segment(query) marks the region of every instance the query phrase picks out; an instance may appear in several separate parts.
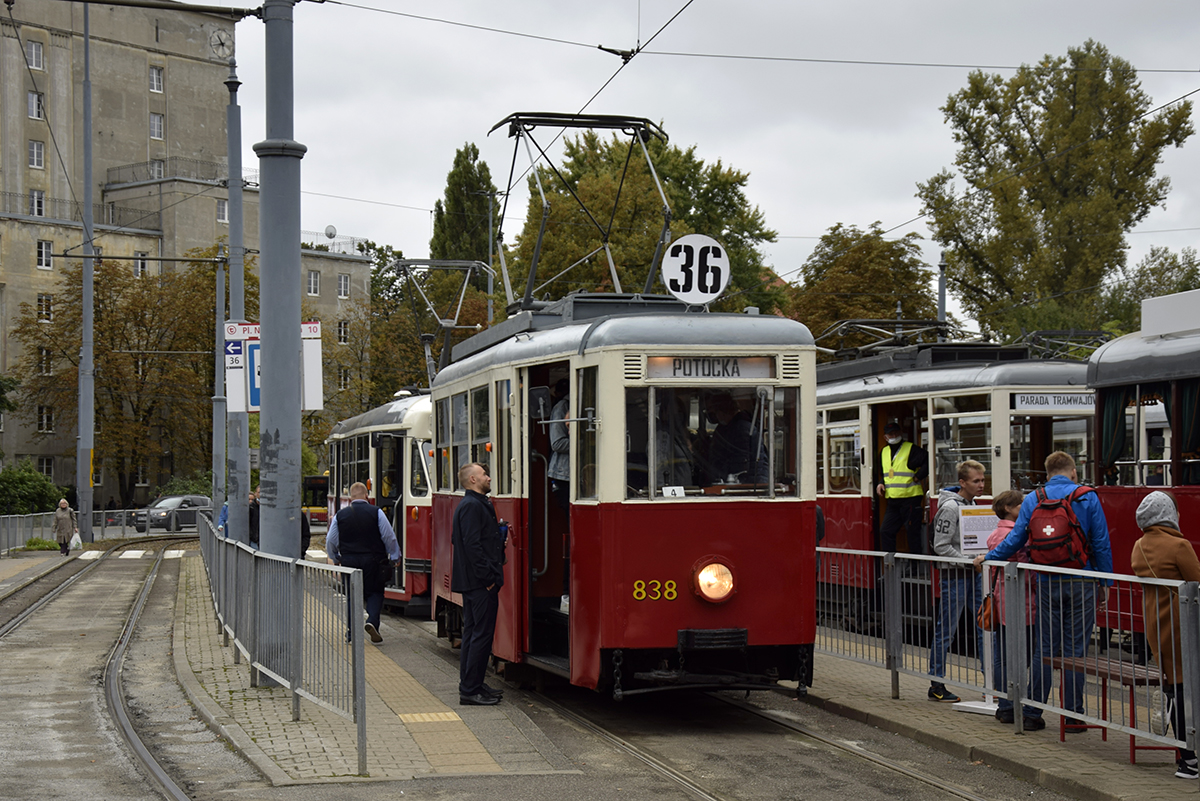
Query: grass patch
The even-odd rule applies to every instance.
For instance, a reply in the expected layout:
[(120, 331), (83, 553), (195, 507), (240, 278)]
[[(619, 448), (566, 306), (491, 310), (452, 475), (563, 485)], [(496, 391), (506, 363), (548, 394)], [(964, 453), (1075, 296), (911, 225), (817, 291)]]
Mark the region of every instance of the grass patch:
[(32, 537), (27, 542), (25, 546), (25, 550), (30, 551), (36, 551), (59, 550), (61, 546), (55, 541), (48, 540), (38, 537)]

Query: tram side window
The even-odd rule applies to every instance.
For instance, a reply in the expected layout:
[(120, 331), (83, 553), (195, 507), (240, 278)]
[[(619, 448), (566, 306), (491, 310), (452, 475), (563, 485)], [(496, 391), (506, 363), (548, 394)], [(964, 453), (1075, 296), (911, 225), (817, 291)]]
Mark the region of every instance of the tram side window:
[[(577, 466), (578, 476), (576, 498), (596, 498), (598, 493), (598, 467), (597, 426), (585, 423), (576, 423), (577, 427), (576, 439), (578, 458)], [(587, 367), (578, 372), (578, 390), (576, 394), (576, 418), (587, 417), (590, 409), (593, 414), (598, 411), (597, 394), (598, 367)]]
[(488, 387), (484, 386), (470, 391), (471, 409), (471, 461), (487, 466), (490, 475), (492, 471), (491, 453), (488, 448), (490, 440), (490, 415), (489, 392)]
[(1088, 450), (1094, 422), (1093, 416), (1064, 417), (1052, 416), (1014, 416), (1010, 424), (1010, 469), (1012, 489), (1028, 492), (1045, 483), (1047, 479), (1044, 468), (1045, 456), (1055, 451), (1064, 451), (1075, 459), (1081, 483), (1091, 483), (1092, 467)]
[(470, 462), (469, 436), (468, 399), (467, 393), (459, 393), (451, 397), (451, 433), (452, 461), (451, 468), (455, 475), (452, 479), (453, 484), (457, 489), (457, 471)]
[(379, 492), (378, 497), (394, 499), (399, 495), (401, 488), (399, 477), (401, 466), (400, 462), (402, 453), (399, 446), (401, 441), (396, 437), (381, 435), (378, 448)]
[(498, 494), (510, 494), (512, 490), (511, 459), (512, 455), (511, 390), (511, 380), (495, 381), (496, 427), (494, 445), (495, 468), (493, 472), (494, 492)]
[(437, 473), (438, 488), (442, 490), (448, 490), (452, 489), (454, 481), (450, 458), (450, 408), (448, 398), (436, 402), (436, 433)]
[[(1165, 399), (1170, 397), (1170, 386), (1163, 381), (1107, 391), (1103, 410), (1104, 426), (1100, 457), (1106, 469), (1103, 479), (1107, 484), (1138, 486), (1172, 485), (1189, 483), (1188, 443), (1184, 443), (1184, 476), (1173, 476), (1171, 467), (1172, 455), (1171, 446), (1172, 432)], [(1118, 407), (1124, 402), (1123, 415)], [(1118, 408), (1115, 415), (1111, 408)]]
[(355, 474), (355, 481), (369, 486), (370, 478), (370, 444), (368, 435), (360, 435), (355, 437), (355, 449), (356, 453)]
[(429, 490), (428, 471), (431, 465), (431, 459), (428, 455), (430, 451), (430, 443), (423, 441), (411, 440), (409, 491), (412, 497), (424, 497), (428, 495)]
[[(970, 414), (949, 416), (935, 416), (933, 423), (934, 431), (933, 468), (930, 473), (935, 476), (934, 489), (958, 485), (957, 464), (967, 460), (973, 460), (983, 464), (985, 471), (984, 495), (992, 495), (992, 465), (993, 453), (990, 415)], [(935, 399), (935, 408), (946, 408), (938, 405), (944, 400), (956, 401), (960, 398)]]
[(857, 407), (849, 409), (837, 409), (828, 411), (826, 432), (828, 437), (829, 465), (828, 469), (830, 494), (861, 494), (861, 468), (862, 464), (861, 431), (859, 419), (859, 411)]
[(824, 453), (825, 451), (825, 434), (823, 424), (823, 412), (817, 412), (816, 439), (816, 485), (818, 494), (825, 494), (825, 488), (824, 481), (825, 475)]

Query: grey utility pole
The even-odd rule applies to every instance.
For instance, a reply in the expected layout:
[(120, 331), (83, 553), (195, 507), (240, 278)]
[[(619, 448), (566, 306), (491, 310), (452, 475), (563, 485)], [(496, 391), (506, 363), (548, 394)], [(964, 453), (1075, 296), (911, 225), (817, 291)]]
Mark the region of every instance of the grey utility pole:
[[(219, 515), (220, 508), (225, 499), (226, 427), (226, 405), (224, 371), (225, 260), (219, 260), (216, 265), (215, 294), (215, 326), (212, 452), (212, 502), (215, 515)], [(218, 257), (223, 258), (227, 252), (225, 246), (218, 246)]]
[[(230, 58), (230, 75), (225, 83), (229, 91), (227, 114), (229, 251), (230, 320), (240, 322), (245, 322), (243, 179), (241, 148), (241, 118), (237, 95), (240, 82), (236, 73), (236, 61)], [(248, 412), (244, 411), (228, 413), (228, 518), (225, 536), (249, 543), (249, 515), (250, 469)]]
[(261, 291), (267, 302), (261, 303), (261, 325), (260, 500), (260, 548), (265, 552), (293, 558), (300, 557), (301, 423), (301, 341), (300, 220), (301, 162), (307, 148), (294, 140), (293, 0), (265, 0), (261, 9), (265, 28), (266, 140), (253, 145), (260, 162)]
[(78, 376), (78, 429), (76, 463), (76, 482), (78, 501), (78, 524), (82, 541), (92, 542), (93, 475), (94, 429), (94, 329), (93, 199), (92, 106), (90, 71), (90, 21), (86, 4), (83, 10), (84, 37), (83, 122), (84, 127), (83, 160), (84, 176), (83, 199), (84, 256), (82, 276), (81, 315), (82, 339)]

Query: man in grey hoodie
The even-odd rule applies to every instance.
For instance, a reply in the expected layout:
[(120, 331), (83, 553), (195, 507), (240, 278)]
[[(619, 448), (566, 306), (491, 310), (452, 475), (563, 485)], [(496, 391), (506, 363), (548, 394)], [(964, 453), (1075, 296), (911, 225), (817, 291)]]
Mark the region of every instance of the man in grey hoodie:
[(944, 678), (947, 653), (965, 606), (968, 611), (967, 618), (976, 641), (976, 655), (982, 660), (982, 636), (973, 616), (982, 598), (981, 579), (968, 565), (962, 550), (959, 510), (962, 506), (974, 505), (975, 499), (985, 492), (985, 467), (977, 461), (969, 460), (959, 464), (957, 470), (959, 485), (956, 489), (943, 489), (939, 494), (937, 511), (933, 521), (933, 545), (935, 555), (963, 560), (963, 568), (944, 566), (940, 570), (940, 595), (931, 648), (929, 673), (932, 678), (928, 696), (930, 700), (945, 702), (958, 702), (959, 697), (947, 689), (939, 679)]

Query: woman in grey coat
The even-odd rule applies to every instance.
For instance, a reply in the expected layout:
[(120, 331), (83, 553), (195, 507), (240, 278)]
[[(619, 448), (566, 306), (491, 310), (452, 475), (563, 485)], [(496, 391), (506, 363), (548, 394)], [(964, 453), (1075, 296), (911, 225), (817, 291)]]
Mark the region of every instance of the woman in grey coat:
[(70, 542), (77, 529), (75, 512), (70, 509), (66, 499), (61, 499), (54, 515), (53, 527), (60, 550), (61, 555), (65, 556), (69, 555), (70, 547)]

